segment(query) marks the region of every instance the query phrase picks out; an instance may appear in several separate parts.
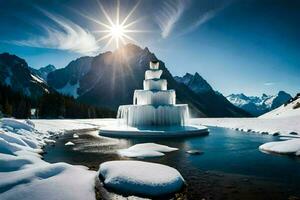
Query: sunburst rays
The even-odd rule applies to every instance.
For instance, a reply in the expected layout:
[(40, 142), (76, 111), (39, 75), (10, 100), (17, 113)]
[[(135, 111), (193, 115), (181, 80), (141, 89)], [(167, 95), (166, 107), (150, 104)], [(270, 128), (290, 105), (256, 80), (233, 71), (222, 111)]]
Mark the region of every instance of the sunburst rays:
[(80, 14), (82, 15), (100, 26), (99, 30), (92, 31), (95, 33), (99, 33), (99, 38), (95, 41), (98, 43), (103, 43), (105, 40), (106, 42), (102, 48), (107, 48), (114, 42), (116, 48), (119, 48), (121, 43), (123, 45), (129, 42), (138, 43), (131, 34), (146, 32), (149, 32), (145, 30), (139, 30), (132, 27), (140, 21), (140, 19), (129, 20), (133, 18), (133, 15), (140, 3), (140, 1), (137, 2), (126, 16), (121, 20), (120, 13), (120, 0), (116, 0), (116, 6), (115, 17), (110, 16), (105, 8), (101, 2), (97, 0), (97, 3), (107, 22), (102, 21), (86, 15)]

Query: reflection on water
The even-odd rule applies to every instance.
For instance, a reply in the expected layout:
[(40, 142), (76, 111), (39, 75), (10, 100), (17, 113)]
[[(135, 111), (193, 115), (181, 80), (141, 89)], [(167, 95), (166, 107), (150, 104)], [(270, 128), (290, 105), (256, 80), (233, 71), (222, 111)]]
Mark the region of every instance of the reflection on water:
[[(49, 162), (58, 162), (62, 161), (68, 163), (85, 165), (93, 169), (97, 170), (99, 165), (103, 162), (111, 160), (129, 159), (120, 157), (116, 152), (120, 149), (127, 148), (138, 143), (149, 142), (153, 142), (179, 148), (178, 151), (168, 153), (164, 156), (158, 158), (142, 159), (151, 162), (155, 162), (168, 165), (179, 170), (189, 185), (190, 199), (197, 199), (199, 194), (206, 198), (212, 198), (217, 199), (218, 194), (222, 200), (224, 197), (249, 199), (253, 198), (260, 199), (270, 198), (275, 199), (280, 199), (300, 194), (297, 191), (297, 185), (300, 185), (300, 159), (294, 157), (273, 155), (263, 153), (258, 150), (258, 146), (266, 142), (278, 140), (278, 137), (248, 133), (242, 133), (238, 131), (220, 128), (210, 128), (210, 135), (203, 137), (184, 138), (174, 139), (115, 139), (103, 137), (99, 137), (95, 131), (88, 134), (79, 134), (80, 138), (72, 138), (72, 135), (66, 135), (59, 139), (55, 145), (46, 147), (47, 154), (44, 155), (44, 159)], [(185, 152), (192, 149), (196, 149), (205, 152), (201, 155), (191, 155)], [(64, 144), (71, 140), (76, 146), (65, 146)]]

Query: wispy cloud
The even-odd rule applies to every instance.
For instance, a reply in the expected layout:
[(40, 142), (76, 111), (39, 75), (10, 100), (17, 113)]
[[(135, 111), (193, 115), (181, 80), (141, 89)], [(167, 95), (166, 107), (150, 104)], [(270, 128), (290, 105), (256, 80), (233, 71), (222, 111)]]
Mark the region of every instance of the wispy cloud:
[(159, 10), (156, 16), (156, 20), (159, 27), (161, 31), (161, 35), (163, 38), (167, 38), (169, 36), (175, 25), (182, 15), (188, 6), (190, 2), (189, 0), (168, 0), (163, 2), (162, 9)]
[(265, 82), (264, 85), (267, 86), (271, 86), (276, 84), (276, 82)]
[(43, 35), (34, 36), (33, 34), (30, 38), (24, 40), (12, 41), (16, 45), (33, 47), (46, 48), (65, 50), (76, 52), (85, 55), (91, 55), (95, 53), (100, 49), (93, 34), (83, 28), (77, 24), (59, 15), (55, 15), (46, 11), (42, 9), (39, 9), (43, 14), (53, 22), (53, 24), (51, 27), (48, 22), (47, 24), (40, 22), (36, 24), (38, 28), (44, 31)]
[(206, 12), (200, 16), (199, 17), (198, 19), (189, 26), (182, 32), (181, 31), (180, 35), (183, 35), (193, 31), (211, 19), (216, 16), (216, 15), (219, 11), (219, 9), (215, 9), (217, 10), (211, 10)]

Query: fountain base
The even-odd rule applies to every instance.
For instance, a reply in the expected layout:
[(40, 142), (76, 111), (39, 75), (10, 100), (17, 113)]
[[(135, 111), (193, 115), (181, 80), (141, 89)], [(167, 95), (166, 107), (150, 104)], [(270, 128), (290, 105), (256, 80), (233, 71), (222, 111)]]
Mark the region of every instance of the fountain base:
[(209, 134), (209, 131), (207, 127), (203, 126), (190, 125), (182, 126), (165, 126), (167, 127), (155, 126), (134, 127), (130, 126), (124, 125), (122, 126), (110, 126), (104, 127), (99, 129), (99, 135), (108, 137), (123, 138), (162, 138), (181, 137), (204, 136)]

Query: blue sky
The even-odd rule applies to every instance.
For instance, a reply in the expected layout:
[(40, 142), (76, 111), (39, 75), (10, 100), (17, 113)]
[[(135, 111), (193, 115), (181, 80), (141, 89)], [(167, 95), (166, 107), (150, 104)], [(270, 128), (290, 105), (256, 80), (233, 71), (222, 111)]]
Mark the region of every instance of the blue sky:
[[(127, 23), (137, 20), (129, 29), (134, 30), (141, 30), (142, 32), (128, 34), (134, 41), (128, 39), (124, 42), (136, 43), (142, 47), (147, 47), (160, 59), (164, 61), (171, 72), (175, 75), (182, 75), (186, 72), (198, 72), (217, 90), (225, 94), (244, 92), (249, 95), (273, 94), (281, 90), (285, 90), (293, 95), (300, 91), (300, 2), (296, 0), (222, 0), (167, 0), (163, 1), (151, 0), (132, 1), (126, 0), (120, 0), (120, 21), (137, 5), (135, 10), (128, 19)], [(53, 63), (58, 68), (66, 66), (70, 61), (84, 55), (93, 55), (117, 48), (113, 40), (110, 45), (106, 45), (108, 39), (95, 42), (105, 34), (96, 32), (106, 28), (98, 22), (109, 23), (96, 0), (55, 0), (51, 1), (29, 0), (25, 1), (17, 0), (4, 1), (0, 0), (0, 52), (10, 52), (26, 59), (30, 66), (37, 68)], [(117, 1), (99, 1), (107, 13), (115, 22)]]

